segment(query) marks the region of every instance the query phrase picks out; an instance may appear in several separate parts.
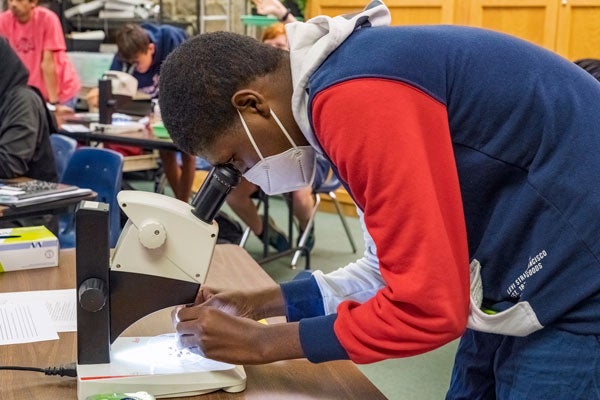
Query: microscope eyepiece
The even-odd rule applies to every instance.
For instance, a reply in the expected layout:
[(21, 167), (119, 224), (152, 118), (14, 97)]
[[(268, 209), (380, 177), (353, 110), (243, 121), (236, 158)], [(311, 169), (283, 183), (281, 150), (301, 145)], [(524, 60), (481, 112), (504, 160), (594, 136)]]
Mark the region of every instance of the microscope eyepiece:
[(191, 204), (194, 208), (192, 212), (198, 218), (207, 223), (211, 223), (214, 218), (223, 204), (227, 195), (233, 188), (239, 184), (241, 177), (241, 173), (230, 164), (214, 166), (207, 176), (204, 182), (194, 197)]

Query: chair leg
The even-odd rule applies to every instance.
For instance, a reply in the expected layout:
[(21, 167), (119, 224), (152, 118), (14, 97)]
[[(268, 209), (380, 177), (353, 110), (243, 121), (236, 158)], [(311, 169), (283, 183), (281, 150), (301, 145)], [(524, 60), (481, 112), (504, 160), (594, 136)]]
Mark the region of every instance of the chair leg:
[(312, 210), (310, 218), (304, 231), (299, 240), (298, 245), (299, 249), (295, 251), (294, 255), (291, 262), (291, 268), (294, 269), (296, 268), (298, 261), (302, 253), (306, 253), (306, 249), (303, 248), (306, 242), (311, 229), (314, 223), (314, 219), (316, 215), (320, 202), (320, 196), (317, 192), (315, 195), (315, 203)]
[[(251, 231), (250, 227), (246, 226), (246, 227), (240, 240), (239, 245), (240, 247), (244, 247), (250, 235)], [(263, 199), (259, 198), (256, 205), (257, 211), (258, 211), (261, 205)]]
[(167, 182), (165, 173), (161, 171), (155, 175), (154, 180), (154, 192), (157, 193), (161, 194), (165, 194), (165, 189)]
[(332, 191), (327, 194), (330, 196), (339, 216), (351, 246), (353, 253), (357, 253), (357, 249), (353, 237), (346, 220), (338, 200), (335, 193)]
[(251, 231), (249, 227), (246, 227), (240, 240), (239, 245), (240, 247), (244, 247), (249, 237)]

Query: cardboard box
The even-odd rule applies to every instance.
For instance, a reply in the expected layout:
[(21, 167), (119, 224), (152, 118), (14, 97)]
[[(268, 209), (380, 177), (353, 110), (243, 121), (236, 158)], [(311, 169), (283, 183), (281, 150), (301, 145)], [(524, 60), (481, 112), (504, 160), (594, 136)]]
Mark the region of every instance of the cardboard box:
[(57, 237), (44, 226), (31, 226), (18, 228), (0, 229), (0, 272), (49, 267), (54, 267), (58, 265), (58, 261), (59, 245)]

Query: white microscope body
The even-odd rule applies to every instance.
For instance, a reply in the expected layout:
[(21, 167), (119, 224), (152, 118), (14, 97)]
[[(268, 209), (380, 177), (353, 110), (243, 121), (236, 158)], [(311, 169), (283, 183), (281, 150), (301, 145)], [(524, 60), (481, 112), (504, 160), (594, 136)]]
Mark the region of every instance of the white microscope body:
[[(246, 388), (246, 375), (243, 367), (209, 360), (186, 350), (177, 349), (174, 334), (154, 337), (119, 337), (121, 333), (132, 323), (158, 309), (192, 301), (200, 285), (204, 283), (211, 261), (218, 234), (218, 226), (213, 220), (214, 214), (220, 207), (226, 193), (216, 193), (201, 188), (194, 200), (207, 203), (207, 207), (194, 206), (164, 195), (140, 191), (121, 191), (117, 197), (119, 205), (128, 217), (111, 259), (108, 283), (93, 273), (81, 278), (78, 264), (79, 299), (78, 310), (78, 399), (83, 400), (89, 395), (101, 393), (146, 391), (158, 398), (196, 395), (222, 389), (229, 392), (239, 392)], [(97, 327), (83, 326), (85, 318), (95, 318), (98, 311), (106, 312), (108, 318), (100, 319)], [(88, 335), (95, 335), (97, 329), (111, 332), (105, 338), (87, 343)], [(109, 353), (101, 363), (93, 353), (98, 350)]]

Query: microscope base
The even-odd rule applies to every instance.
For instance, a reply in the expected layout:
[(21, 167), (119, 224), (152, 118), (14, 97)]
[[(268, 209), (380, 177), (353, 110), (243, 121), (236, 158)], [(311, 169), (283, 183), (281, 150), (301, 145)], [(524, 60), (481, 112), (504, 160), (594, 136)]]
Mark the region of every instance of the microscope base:
[(148, 392), (158, 398), (193, 396), (220, 390), (233, 393), (243, 391), (246, 386), (246, 375), (243, 367), (210, 360), (184, 350), (176, 350), (174, 335), (163, 335), (155, 337), (119, 337), (111, 347), (111, 364), (77, 365), (78, 381), (78, 400), (85, 400), (89, 395), (118, 392), (127, 393), (142, 391)]

